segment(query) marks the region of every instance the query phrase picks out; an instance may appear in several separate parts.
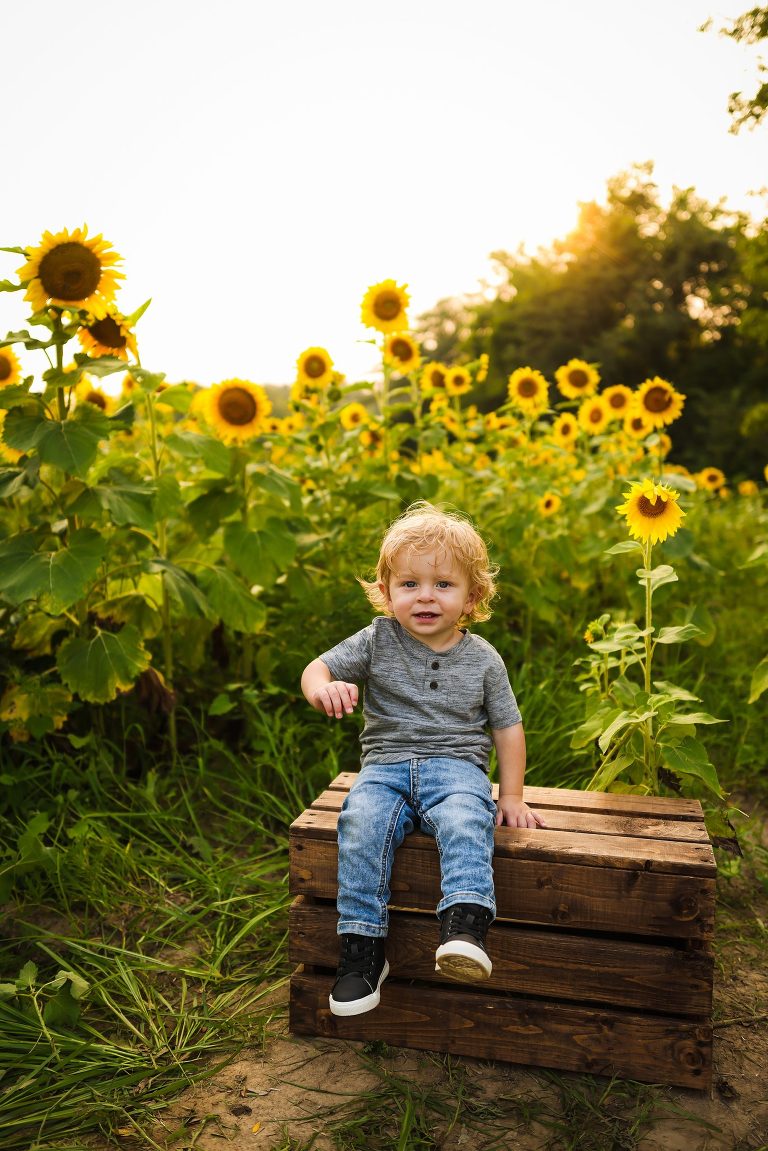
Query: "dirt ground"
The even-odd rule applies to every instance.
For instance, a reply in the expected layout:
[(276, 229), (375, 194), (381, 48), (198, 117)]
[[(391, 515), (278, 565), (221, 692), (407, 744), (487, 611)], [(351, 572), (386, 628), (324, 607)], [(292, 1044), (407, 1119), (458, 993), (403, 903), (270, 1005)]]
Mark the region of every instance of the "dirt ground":
[[(512, 1065), (353, 1042), (292, 1037), (287, 1030), (287, 988), (279, 994), (263, 1051), (244, 1052), (233, 1064), (186, 1092), (162, 1113), (152, 1138), (170, 1151), (302, 1151), (312, 1142), (313, 1151), (374, 1147), (405, 1151), (411, 1148), (513, 1149), (524, 1151), (768, 1151), (768, 892), (748, 866), (737, 879), (719, 879), (714, 1021), (715, 1032), (713, 1088), (709, 1091), (648, 1087)], [(757, 840), (768, 848), (768, 830), (761, 821)], [(410, 1124), (411, 1134), (399, 1142), (399, 1131)]]

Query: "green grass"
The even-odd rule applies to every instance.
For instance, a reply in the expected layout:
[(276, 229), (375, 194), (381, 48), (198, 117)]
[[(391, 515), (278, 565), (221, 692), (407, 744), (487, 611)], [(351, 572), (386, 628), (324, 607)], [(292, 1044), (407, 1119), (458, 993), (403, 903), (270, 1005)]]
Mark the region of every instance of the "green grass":
[[(125, 1139), (132, 1131), (150, 1147), (160, 1111), (187, 1087), (227, 1063), (247, 1044), (259, 1050), (269, 1040), (280, 988), (287, 977), (287, 830), (290, 822), (338, 771), (356, 769), (358, 750), (355, 725), (331, 723), (291, 699), (268, 711), (232, 688), (237, 725), (224, 715), (202, 727), (191, 715), (181, 716), (187, 751), (172, 765), (130, 731), (119, 746), (89, 736), (74, 755), (57, 739), (13, 748), (0, 743), (0, 897), (5, 903), (5, 928), (0, 946), (0, 1143), (5, 1151), (82, 1146), (92, 1139)], [(398, 1073), (376, 1044), (365, 1054), (365, 1066), (379, 1080), (375, 1092), (344, 1096), (318, 1107), (315, 1118), (340, 1150), (432, 1148), (466, 1130), (470, 1145), (493, 1151), (536, 1124), (548, 1151), (599, 1151), (636, 1147), (644, 1131), (672, 1107), (667, 1093), (647, 1086), (573, 1076), (541, 1076), (542, 1091), (487, 1095), (456, 1059), (429, 1056), (426, 1086)], [(516, 685), (526, 716), (531, 784), (576, 787), (591, 773), (590, 757), (573, 758), (569, 733), (581, 718), (582, 699), (568, 682), (571, 655), (545, 649), (534, 665), (519, 669)], [(721, 905), (722, 965), (732, 954), (765, 955), (768, 858), (754, 827), (740, 829), (745, 857), (724, 857)], [(313, 1130), (300, 1142), (292, 1131), (274, 1151), (312, 1147)], [(741, 730), (742, 752), (757, 739), (749, 725)], [(714, 674), (704, 686), (714, 694), (720, 683)]]

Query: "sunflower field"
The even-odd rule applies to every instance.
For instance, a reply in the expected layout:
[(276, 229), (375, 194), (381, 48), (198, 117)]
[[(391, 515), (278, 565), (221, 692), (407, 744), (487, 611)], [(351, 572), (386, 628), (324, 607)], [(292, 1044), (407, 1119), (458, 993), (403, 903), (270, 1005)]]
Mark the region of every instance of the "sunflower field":
[[(238, 377), (203, 386), (169, 379), (140, 361), (138, 330), (145, 306), (125, 314), (117, 305), (121, 259), (108, 242), (84, 228), (44, 234), (37, 246), (6, 248), (10, 274), (0, 285), (20, 313), (0, 348), (0, 899), (10, 911), (0, 1009), (15, 1051), (5, 1072), (29, 1078), (1, 1126), (9, 1148), (28, 1147), (32, 1128), (63, 1138), (83, 1124), (112, 1131), (146, 1122), (153, 1100), (194, 1076), (201, 1061), (258, 1032), (261, 995), (285, 972), (285, 850), (288, 822), (338, 770), (357, 766), (357, 717), (333, 725), (307, 707), (298, 689), (301, 670), (315, 655), (369, 622), (369, 607), (355, 577), (371, 573), (385, 526), (408, 505), (421, 499), (458, 508), (476, 522), (502, 572), (492, 619), (479, 627), (505, 658), (526, 725), (530, 783), (698, 796), (720, 841), (732, 840), (728, 793), (763, 763), (768, 641), (757, 623), (768, 609), (768, 482), (728, 476), (704, 459), (695, 473), (674, 463), (674, 423), (687, 401), (672, 382), (654, 375), (630, 383), (601, 379), (599, 366), (574, 356), (549, 379), (526, 364), (510, 374), (506, 402), (490, 409), (482, 402), (489, 361), (435, 363), (413, 333), (407, 287), (388, 279), (365, 291), (360, 312), (381, 362), (372, 380), (347, 382), (326, 347), (293, 350), (297, 372), (280, 415), (261, 385)], [(72, 1105), (44, 1115), (63, 1073)], [(79, 1038), (87, 1033), (99, 1054), (86, 1060)]]

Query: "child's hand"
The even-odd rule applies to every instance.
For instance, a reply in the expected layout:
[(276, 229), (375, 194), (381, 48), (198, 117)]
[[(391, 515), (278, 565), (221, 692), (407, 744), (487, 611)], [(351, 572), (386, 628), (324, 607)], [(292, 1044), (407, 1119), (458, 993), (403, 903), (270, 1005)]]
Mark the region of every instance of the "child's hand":
[(342, 718), (344, 714), (351, 714), (358, 703), (358, 688), (355, 684), (342, 681), (332, 681), (316, 689), (312, 695), (311, 701), (317, 710), (323, 710), (328, 717)]
[(546, 823), (541, 815), (529, 807), (519, 796), (504, 796), (500, 795), (497, 804), (496, 826), (506, 825), (514, 827), (546, 827)]

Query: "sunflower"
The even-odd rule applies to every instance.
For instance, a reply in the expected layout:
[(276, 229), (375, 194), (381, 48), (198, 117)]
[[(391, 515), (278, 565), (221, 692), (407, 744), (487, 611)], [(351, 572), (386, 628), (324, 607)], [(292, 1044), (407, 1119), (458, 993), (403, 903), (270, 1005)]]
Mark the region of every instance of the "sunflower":
[(106, 415), (110, 415), (114, 412), (116, 405), (115, 400), (96, 385), (91, 377), (84, 373), (76, 385), (74, 390), (76, 398), (78, 404), (87, 403), (99, 409)]
[(417, 370), (421, 363), (421, 358), (418, 346), (410, 335), (403, 332), (389, 334), (385, 341), (383, 354), (385, 362), (391, 365), (401, 373), (405, 374)]
[(305, 389), (314, 390), (321, 390), (328, 386), (333, 380), (333, 362), (329, 354), (323, 347), (310, 347), (301, 353), (297, 360), (297, 383)]
[(747, 497), (754, 496), (759, 494), (759, 487), (755, 481), (749, 479), (738, 482), (737, 489), (739, 494)]
[(509, 377), (508, 390), (509, 399), (512, 403), (523, 411), (532, 414), (538, 414), (546, 409), (548, 402), (548, 387), (546, 379), (539, 371), (528, 367), (516, 369)]
[(577, 419), (572, 413), (566, 412), (557, 417), (552, 426), (552, 433), (554, 440), (562, 446), (570, 447), (574, 444), (579, 432), (579, 425)]
[(355, 430), (365, 425), (369, 420), (369, 413), (362, 403), (357, 402), (353, 402), (348, 404), (340, 411), (339, 416), (342, 426), (347, 430)]
[(632, 392), (630, 388), (624, 385), (615, 385), (605, 389), (602, 393), (602, 397), (608, 407), (610, 419), (623, 419), (629, 411), (632, 400)]
[(469, 371), (465, 367), (456, 366), (448, 369), (446, 376), (445, 387), (447, 394), (454, 396), (464, 394), (473, 388)]
[(655, 428), (661, 428), (671, 423), (681, 414), (686, 397), (675, 390), (672, 384), (658, 377), (644, 381), (634, 396), (632, 403), (633, 411), (640, 414)]
[(406, 310), (410, 301), (410, 297), (406, 290), (407, 285), (398, 286), (392, 278), (369, 287), (363, 299), (361, 309), (361, 317), (363, 324), (386, 334), (400, 331), (407, 327)]
[(695, 478), (698, 486), (709, 491), (717, 491), (723, 488), (726, 482), (726, 477), (722, 470), (716, 467), (707, 467), (699, 472)]
[(0, 387), (10, 386), (18, 383), (21, 377), (21, 366), (18, 359), (13, 351), (8, 347), (4, 347), (0, 349)]
[(366, 449), (369, 456), (377, 456), (383, 451), (384, 443), (384, 434), (382, 428), (376, 425), (370, 425), (361, 430), (359, 438), (362, 446)]
[(652, 433), (653, 427), (652, 423), (641, 413), (636, 410), (627, 414), (623, 423), (623, 428), (626, 434), (635, 439), (644, 439)]
[(424, 368), (421, 374), (420, 380), (422, 388), (426, 391), (444, 392), (446, 388), (446, 381), (448, 370), (444, 364), (437, 362), (430, 362)]
[(596, 435), (602, 433), (610, 421), (609, 409), (602, 397), (594, 396), (583, 401), (579, 407), (577, 419), (580, 427), (591, 435)]
[(578, 359), (571, 359), (567, 364), (557, 369), (555, 375), (558, 388), (562, 394), (568, 398), (583, 398), (594, 394), (600, 381), (600, 376), (594, 366)]
[(129, 351), (136, 359), (138, 354), (135, 334), (131, 330), (126, 319), (113, 304), (109, 304), (103, 317), (99, 319), (90, 316), (90, 321), (78, 330), (78, 339), (85, 352), (93, 357), (97, 357), (110, 355), (127, 361)]
[(265, 391), (261, 386), (248, 381), (235, 378), (226, 380), (210, 388), (204, 395), (204, 408), (207, 419), (224, 442), (239, 444), (261, 433), (264, 420), (271, 414), (272, 405)]
[(562, 501), (560, 496), (552, 492), (548, 492), (538, 500), (537, 506), (539, 514), (543, 517), (548, 517), (556, 513), (561, 507)]
[(631, 484), (630, 490), (623, 493), (626, 503), (616, 506), (616, 510), (625, 517), (631, 535), (638, 539), (652, 543), (660, 542), (676, 533), (685, 514), (678, 505), (679, 493), (663, 484), (647, 479)]
[(113, 267), (122, 259), (100, 235), (88, 239), (86, 226), (71, 233), (66, 229), (56, 234), (45, 231), (39, 245), (28, 254), (27, 263), (17, 271), (26, 288), (25, 299), (29, 300), (36, 312), (51, 304), (64, 308), (82, 308), (88, 310), (94, 318), (101, 319), (106, 315), (107, 304), (113, 301), (118, 287), (117, 280), (125, 277)]

